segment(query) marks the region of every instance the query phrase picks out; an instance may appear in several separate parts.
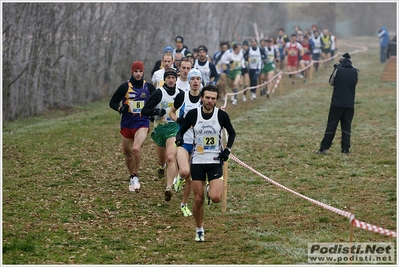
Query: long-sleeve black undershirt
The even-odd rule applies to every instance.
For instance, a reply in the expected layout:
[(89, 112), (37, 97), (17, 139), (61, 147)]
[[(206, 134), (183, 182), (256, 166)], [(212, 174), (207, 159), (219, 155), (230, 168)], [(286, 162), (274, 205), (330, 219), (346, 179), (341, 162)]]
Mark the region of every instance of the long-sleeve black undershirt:
[[(121, 84), (115, 92), (110, 100), (109, 105), (110, 107), (116, 111), (118, 111), (119, 107), (120, 107), (120, 103), (126, 94), (128, 90), (128, 83), (126, 82), (122, 84)], [(133, 75), (132, 77), (131, 75), (130, 82), (131, 82), (133, 87), (138, 88), (142, 88), (144, 80), (143, 79), (139, 80), (134, 79)], [(151, 83), (147, 82), (149, 93), (152, 94), (155, 90), (155, 86)]]

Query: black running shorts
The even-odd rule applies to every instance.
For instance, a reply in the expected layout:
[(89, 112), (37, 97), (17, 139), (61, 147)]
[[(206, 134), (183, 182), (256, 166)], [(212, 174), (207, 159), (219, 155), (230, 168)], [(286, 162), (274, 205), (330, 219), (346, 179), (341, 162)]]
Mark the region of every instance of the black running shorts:
[(208, 176), (208, 180), (209, 182), (214, 179), (218, 179), (223, 176), (223, 173), (222, 164), (191, 164), (191, 176), (192, 180), (206, 181), (206, 177)]

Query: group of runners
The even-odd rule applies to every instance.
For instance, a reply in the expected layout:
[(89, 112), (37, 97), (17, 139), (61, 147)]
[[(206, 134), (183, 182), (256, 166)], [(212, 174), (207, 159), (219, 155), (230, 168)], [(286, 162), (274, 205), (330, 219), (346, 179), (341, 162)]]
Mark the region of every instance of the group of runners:
[[(139, 177), (141, 153), (142, 146), (150, 130), (150, 124), (153, 120), (151, 138), (156, 146), (157, 161), (159, 165), (158, 176), (162, 180), (166, 175), (166, 185), (164, 193), (165, 201), (170, 201), (173, 195), (172, 189), (179, 193), (184, 188), (180, 209), (185, 217), (194, 215), (196, 230), (195, 240), (199, 242), (204, 241), (203, 217), (204, 187), (209, 201), (216, 203), (220, 202), (223, 190), (223, 163), (229, 159), (229, 155), (236, 135), (227, 113), (217, 108), (216, 104), (219, 98), (219, 91), (216, 85), (209, 84), (204, 86), (202, 82), (203, 78), (200, 70), (193, 68), (190, 60), (181, 59), (179, 78), (176, 70), (170, 67), (163, 70), (163, 84), (155, 86), (143, 79), (144, 71), (144, 64), (140, 60), (132, 63), (130, 79), (120, 85), (113, 95), (109, 104), (111, 108), (119, 112), (121, 116), (120, 132), (122, 136), (122, 147), (127, 167), (129, 171), (129, 190), (138, 193), (141, 187)], [(193, 212), (188, 208), (187, 204), (191, 191), (194, 195)], [(222, 137), (222, 129), (226, 129), (228, 133), (228, 139), (225, 146)], [(176, 86), (178, 79), (180, 84), (184, 84), (183, 89)]]
[[(289, 38), (281, 28), (276, 38), (265, 38), (259, 42), (255, 39), (244, 41), (242, 45), (237, 42), (221, 42), (218, 51), (210, 58), (206, 45), (201, 45), (191, 51), (184, 45), (182, 36), (175, 37), (175, 48), (166, 45), (162, 59), (156, 62), (151, 73), (151, 82), (144, 80), (144, 62), (134, 61), (131, 66), (131, 76), (129, 80), (121, 84), (113, 95), (109, 103), (111, 108), (119, 112), (121, 117), (120, 130), (122, 137), (122, 149), (129, 174), (129, 191), (140, 192), (140, 175), (141, 149), (150, 131), (150, 123), (154, 122), (150, 136), (156, 146), (156, 156), (159, 167), (157, 173), (160, 179), (166, 177), (164, 196), (165, 201), (171, 201), (173, 192), (183, 192), (180, 209), (185, 218), (194, 215), (196, 230), (195, 241), (204, 241), (203, 216), (204, 218), (203, 206), (205, 196), (214, 203), (220, 202), (223, 190), (223, 176), (222, 165), (228, 160), (236, 134), (227, 113), (215, 106), (220, 96), (225, 99), (227, 86), (237, 93), (240, 86), (254, 87), (250, 92), (250, 100), (256, 100), (256, 86), (271, 79), (276, 70), (283, 70), (285, 58), (288, 71), (306, 66), (313, 59), (329, 56), (323, 37), (326, 34), (319, 35), (319, 29), (315, 29), (305, 34), (299, 30)], [(192, 191), (194, 196), (193, 212), (186, 206)], [(260, 89), (260, 95), (270, 95), (267, 85)], [(228, 140), (223, 143), (222, 136), (222, 128), (228, 132)], [(237, 96), (233, 95), (231, 99), (233, 105), (237, 105)], [(329, 48), (331, 51), (332, 41), (330, 34)], [(246, 101), (246, 93), (241, 100)], [(305, 80), (308, 73), (303, 72)]]

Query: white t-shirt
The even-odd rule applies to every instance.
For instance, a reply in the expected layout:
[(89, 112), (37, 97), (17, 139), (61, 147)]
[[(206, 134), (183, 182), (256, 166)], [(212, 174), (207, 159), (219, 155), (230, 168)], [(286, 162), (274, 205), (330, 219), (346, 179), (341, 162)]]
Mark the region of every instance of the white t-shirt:
[(188, 80), (186, 81), (181, 81), (180, 77), (179, 76), (176, 82), (176, 88), (178, 88), (186, 92), (190, 90), (190, 85)]
[(236, 54), (234, 52), (230, 52), (226, 58), (227, 63), (224, 64), (230, 64), (232, 61), (233, 63), (231, 67), (230, 65), (230, 70), (234, 69), (238, 69), (245, 68), (245, 62), (243, 54), (240, 52), (237, 54)]
[(228, 59), (229, 55), (232, 53), (232, 49), (229, 49), (225, 51), (221, 57), (219, 62), (218, 63), (217, 71), (219, 75), (222, 73), (223, 73), (224, 69), (223, 65), (229, 65), (230, 61)]
[(164, 78), (163, 78), (165, 70), (163, 67), (162, 69), (155, 71), (153, 75), (151, 81), (152, 79), (153, 85), (154, 85), (156, 89), (162, 87), (164, 83)]

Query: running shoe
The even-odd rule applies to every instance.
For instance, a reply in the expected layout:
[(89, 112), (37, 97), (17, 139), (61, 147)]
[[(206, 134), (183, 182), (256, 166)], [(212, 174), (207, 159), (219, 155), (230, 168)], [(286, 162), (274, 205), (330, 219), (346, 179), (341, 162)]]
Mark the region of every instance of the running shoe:
[(256, 94), (255, 93), (251, 93), (251, 100), (255, 100), (256, 98)]
[(158, 178), (162, 178), (166, 176), (165, 175), (166, 163), (165, 165), (159, 168), (158, 173)]
[(233, 99), (232, 101), (232, 105), (237, 105), (237, 99)]
[(175, 178), (174, 184), (174, 188), (176, 192), (180, 192), (183, 187), (184, 189), (185, 182), (186, 182), (185, 178), (181, 178), (179, 174), (177, 178)]
[(136, 176), (131, 175), (130, 177), (129, 190), (131, 192), (137, 191), (137, 193), (140, 188), (140, 185), (138, 177)]
[(187, 206), (188, 205), (185, 205), (181, 207), (181, 210), (185, 218), (186, 217), (192, 216), (192, 213)]
[(137, 176), (134, 176), (133, 179), (133, 187), (134, 191), (138, 192), (140, 188), (140, 184), (139, 179)]
[(243, 102), (247, 102), (245, 101), (247, 100), (245, 95), (243, 95), (242, 98)]
[(204, 232), (200, 231), (198, 232), (196, 232), (196, 234), (195, 241), (200, 242), (204, 242)]
[(172, 197), (173, 193), (172, 195), (172, 191), (170, 187), (166, 187), (165, 192), (165, 201), (170, 201)]

